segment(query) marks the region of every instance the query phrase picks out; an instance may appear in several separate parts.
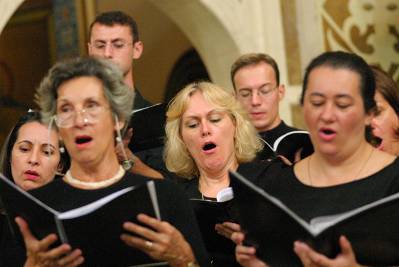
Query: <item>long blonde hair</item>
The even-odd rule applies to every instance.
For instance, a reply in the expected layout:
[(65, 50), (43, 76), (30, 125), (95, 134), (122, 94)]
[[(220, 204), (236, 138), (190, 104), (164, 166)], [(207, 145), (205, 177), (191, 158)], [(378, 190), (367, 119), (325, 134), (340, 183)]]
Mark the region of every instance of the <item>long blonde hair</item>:
[(190, 97), (197, 91), (201, 92), (205, 99), (210, 103), (226, 111), (229, 115), (236, 127), (234, 135), (235, 145), (235, 153), (238, 163), (248, 162), (252, 160), (256, 157), (256, 153), (263, 148), (263, 144), (260, 140), (256, 130), (253, 126), (247, 114), (231, 93), (229, 93), (220, 87), (210, 82), (197, 82), (188, 85), (177, 94), (170, 102), (167, 113), (166, 132), (166, 141), (164, 155), (165, 162), (168, 170), (186, 178), (192, 178), (200, 173), (192, 157), (188, 151), (185, 144), (182, 139), (181, 132), (181, 125), (182, 117), (187, 108)]

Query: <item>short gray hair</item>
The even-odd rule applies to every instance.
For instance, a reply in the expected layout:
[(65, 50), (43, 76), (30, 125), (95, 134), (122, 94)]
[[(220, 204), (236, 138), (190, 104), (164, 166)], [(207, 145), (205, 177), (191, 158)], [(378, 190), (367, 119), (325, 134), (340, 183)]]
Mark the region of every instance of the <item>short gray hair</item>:
[(85, 57), (81, 58), (76, 58), (56, 63), (48, 72), (41, 82), (35, 94), (35, 101), (40, 107), (43, 121), (49, 123), (56, 112), (56, 105), (58, 94), (58, 88), (65, 82), (80, 77), (96, 77), (102, 82), (103, 86), (104, 94), (110, 105), (112, 112), (117, 115), (119, 120), (128, 122), (133, 105), (134, 94), (124, 82), (122, 73), (118, 67), (108, 60), (90, 57)]

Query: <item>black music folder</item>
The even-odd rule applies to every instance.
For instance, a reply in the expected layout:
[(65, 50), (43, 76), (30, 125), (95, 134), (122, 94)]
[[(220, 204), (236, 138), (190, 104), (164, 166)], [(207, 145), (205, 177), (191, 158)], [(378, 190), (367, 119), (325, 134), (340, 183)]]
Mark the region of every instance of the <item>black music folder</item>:
[[(311, 142), (310, 137), (308, 132), (303, 130), (297, 130), (288, 132), (280, 136), (275, 140), (273, 144), (268, 143), (265, 139), (261, 139), (264, 144), (264, 149), (260, 153), (259, 158), (264, 159), (268, 159), (276, 157), (279, 155), (294, 155), (296, 151), (292, 149), (298, 148), (296, 144), (301, 144), (300, 158), (303, 158), (313, 153), (313, 146)], [(287, 158), (293, 162), (294, 158)]]
[(137, 110), (133, 110), (131, 119), (129, 124), (129, 128), (133, 128), (133, 135), (130, 141), (128, 146), (131, 151), (136, 152), (153, 148), (159, 147), (164, 145), (165, 132), (166, 112), (166, 104), (155, 104), (155, 105)]
[(335, 257), (340, 251), (338, 240), (341, 235), (345, 235), (352, 244), (357, 260), (360, 264), (376, 266), (390, 266), (399, 264), (399, 192), (379, 200), (344, 213), (314, 218), (309, 223), (301, 218), (280, 201), (252, 183), (238, 173), (232, 172), (230, 174), (236, 206), (239, 211), (239, 220), (242, 228), (246, 234), (246, 244), (257, 247), (257, 256), (272, 266), (301, 266), (299, 259), (293, 251), (293, 243), (297, 240), (303, 241), (319, 252), (329, 257)]

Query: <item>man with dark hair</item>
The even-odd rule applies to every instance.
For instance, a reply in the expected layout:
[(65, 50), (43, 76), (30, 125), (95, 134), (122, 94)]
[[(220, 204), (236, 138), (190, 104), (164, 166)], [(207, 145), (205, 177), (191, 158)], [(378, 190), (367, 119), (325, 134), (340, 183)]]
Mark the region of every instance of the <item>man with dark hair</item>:
[[(287, 134), (299, 130), (285, 124), (282, 120), (279, 113), (279, 103), (283, 98), (285, 93), (285, 89), (284, 85), (280, 84), (280, 75), (277, 63), (273, 58), (268, 55), (260, 53), (249, 53), (238, 58), (233, 64), (231, 68), (231, 78), (235, 93), (237, 99), (247, 111), (253, 124), (262, 138), (265, 142), (265, 148), (258, 156), (259, 159), (268, 159), (277, 155), (282, 155), (292, 163), (309, 152), (310, 141), (308, 135), (303, 133), (297, 134)], [(282, 143), (278, 146), (276, 152), (271, 148), (278, 138), (286, 134), (289, 141), (287, 145)]]
[[(89, 34), (88, 52), (90, 56), (95, 56), (108, 59), (112, 61), (119, 66), (123, 73), (124, 77), (124, 81), (135, 94), (133, 109), (135, 110), (150, 106), (150, 102), (143, 98), (136, 86), (134, 82), (133, 66), (134, 61), (140, 58), (143, 51), (143, 43), (140, 41), (137, 24), (133, 18), (124, 12), (118, 11), (110, 11), (99, 14), (91, 24)], [(132, 133), (131, 129), (124, 138), (125, 152), (117, 145), (117, 150), (118, 156), (126, 169), (131, 168), (131, 172), (155, 178), (163, 177), (158, 170), (163, 171), (166, 169), (162, 157), (162, 147), (141, 151), (135, 155), (128, 149), (127, 144), (130, 140)]]
[(121, 69), (123, 71), (125, 83), (135, 92), (134, 109), (139, 109), (144, 107), (151, 106), (150, 102), (144, 99), (135, 86), (134, 82), (133, 67), (134, 60), (136, 60), (140, 58), (143, 51), (143, 44), (140, 40), (137, 25), (134, 19), (130, 16), (120, 11), (112, 11), (99, 14), (90, 25), (88, 51), (90, 56), (96, 56), (109, 59), (118, 65)]

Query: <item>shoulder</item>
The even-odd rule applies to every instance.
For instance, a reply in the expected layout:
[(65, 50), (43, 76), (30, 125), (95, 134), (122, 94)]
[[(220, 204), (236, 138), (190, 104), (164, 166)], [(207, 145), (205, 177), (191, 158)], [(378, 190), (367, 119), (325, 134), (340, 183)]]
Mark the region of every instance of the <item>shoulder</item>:
[(399, 180), (399, 158), (385, 152), (381, 151), (377, 149), (374, 149), (368, 163), (368, 175), (386, 176), (397, 177), (398, 177)]
[(272, 160), (262, 161), (257, 161), (246, 163), (240, 164), (240, 165), (237, 171), (244, 176), (250, 180), (256, 183), (265, 183), (277, 179), (281, 179), (278, 177), (284, 176), (284, 173), (293, 168), (286, 164), (279, 158), (276, 158)]
[(288, 125), (282, 120), (279, 126), (281, 131), (286, 132), (296, 131), (301, 130), (301, 129), (293, 127)]
[(370, 162), (373, 162), (373, 164), (370, 164), (371, 168), (371, 172), (378, 176), (387, 176), (399, 182), (399, 158), (378, 150), (375, 153), (374, 160), (371, 159)]
[(60, 191), (61, 190), (65, 190), (66, 186), (66, 184), (61, 177), (57, 179), (55, 179), (51, 182), (41, 187), (31, 190), (29, 190), (29, 193), (39, 198), (42, 196), (45, 196), (49, 194), (49, 193), (53, 195)]
[(134, 108), (135, 109), (137, 109), (147, 107), (152, 105), (152, 103), (144, 98), (141, 94), (139, 90), (140, 89), (135, 88)]

